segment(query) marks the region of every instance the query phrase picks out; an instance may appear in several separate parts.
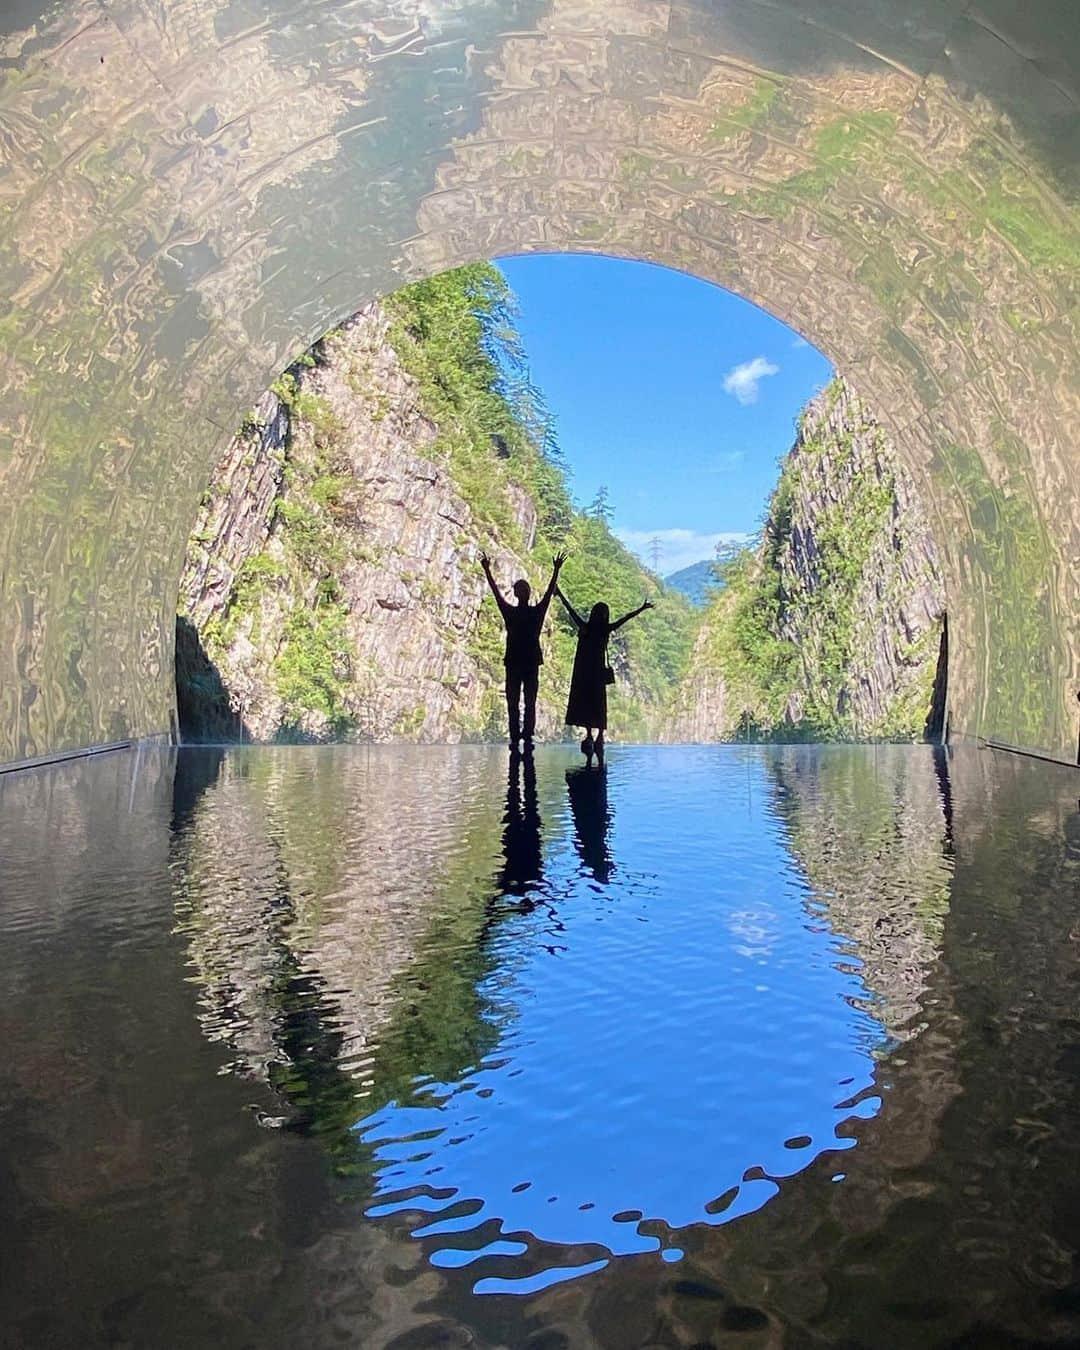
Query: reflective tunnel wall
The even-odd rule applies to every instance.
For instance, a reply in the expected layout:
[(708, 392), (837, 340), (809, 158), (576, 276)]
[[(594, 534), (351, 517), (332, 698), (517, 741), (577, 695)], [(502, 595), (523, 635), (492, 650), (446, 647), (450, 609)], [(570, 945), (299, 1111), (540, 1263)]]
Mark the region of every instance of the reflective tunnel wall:
[(522, 250), (582, 250), (654, 260), (711, 279), (774, 312), (823, 350), (891, 427), (932, 511), (949, 578), (951, 730), (1076, 759), (1080, 680), (1080, 214), (1080, 9), (1065, 0), (317, 0), (6, 0), (0, 22), (0, 762), (170, 730), (173, 620), (180, 564), (198, 498), (222, 443), (263, 388), (304, 345), (371, 298), (447, 266)]

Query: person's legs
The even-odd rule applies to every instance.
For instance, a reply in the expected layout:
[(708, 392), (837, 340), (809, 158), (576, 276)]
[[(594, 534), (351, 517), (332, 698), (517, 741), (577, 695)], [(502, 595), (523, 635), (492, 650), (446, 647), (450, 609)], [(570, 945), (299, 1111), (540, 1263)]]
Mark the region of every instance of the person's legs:
[(538, 692), (539, 670), (534, 670), (525, 674), (523, 679), (524, 711), (523, 735), (526, 748), (531, 748), (534, 739), (536, 720), (536, 705)]
[(518, 672), (507, 668), (505, 689), (508, 717), (509, 740), (512, 749), (516, 749), (521, 735), (520, 714), (520, 705), (522, 685), (522, 675)]

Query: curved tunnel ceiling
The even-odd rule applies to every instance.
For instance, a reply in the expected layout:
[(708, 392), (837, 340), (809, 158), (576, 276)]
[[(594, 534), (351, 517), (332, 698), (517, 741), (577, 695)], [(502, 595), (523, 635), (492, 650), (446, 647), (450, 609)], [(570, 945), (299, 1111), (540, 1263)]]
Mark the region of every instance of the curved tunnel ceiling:
[(596, 251), (659, 261), (720, 283), (778, 315), (822, 348), (889, 424), (930, 505), (948, 573), (952, 729), (1075, 760), (1080, 669), (1080, 118), (1080, 10), (1069, 0), (232, 0), (12, 0), (0, 20), (0, 494), (0, 763), (169, 730), (172, 707), (172, 639), (177, 577), (196, 503), (222, 442), (260, 391), (300, 348), (365, 302), (417, 277), (470, 260), (535, 249)]

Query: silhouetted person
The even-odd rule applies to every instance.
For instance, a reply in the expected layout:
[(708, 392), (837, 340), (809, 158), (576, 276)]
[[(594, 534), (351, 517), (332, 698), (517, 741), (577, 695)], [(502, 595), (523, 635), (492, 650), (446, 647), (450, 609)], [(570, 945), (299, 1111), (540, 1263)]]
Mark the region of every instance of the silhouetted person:
[(585, 729), (585, 735), (580, 748), (590, 762), (594, 750), (600, 759), (604, 755), (604, 735), (607, 725), (607, 685), (614, 682), (614, 675), (607, 663), (607, 646), (610, 635), (630, 620), (653, 606), (648, 600), (612, 624), (608, 604), (601, 602), (594, 605), (587, 621), (577, 613), (557, 585), (555, 590), (579, 633), (565, 718), (567, 724)]
[[(543, 880), (541, 822), (538, 804), (535, 765), (531, 757), (512, 756), (509, 765), (506, 806), (502, 839), (503, 863), (497, 880), (501, 895), (524, 897)], [(524, 774), (524, 789), (522, 793), (522, 770)]]
[[(558, 576), (567, 555), (560, 553), (554, 557), (552, 575), (545, 593), (536, 605), (529, 604), (531, 589), (527, 580), (517, 580), (512, 587), (517, 603), (512, 605), (503, 596), (494, 580), (488, 555), (482, 552), (480, 559), (487, 580), (502, 615), (506, 629), (505, 666), (505, 687), (508, 715), (510, 748), (515, 754), (523, 737), (525, 752), (531, 752), (535, 730), (539, 669), (543, 662), (540, 637), (552, 595), (556, 589)], [(524, 722), (522, 726), (521, 705), (524, 700)]]
[(575, 829), (575, 847), (582, 862), (600, 884), (606, 885), (615, 866), (609, 848), (609, 833), (612, 821), (608, 805), (607, 788), (607, 769), (602, 764), (597, 770), (585, 765), (566, 772), (566, 780)]

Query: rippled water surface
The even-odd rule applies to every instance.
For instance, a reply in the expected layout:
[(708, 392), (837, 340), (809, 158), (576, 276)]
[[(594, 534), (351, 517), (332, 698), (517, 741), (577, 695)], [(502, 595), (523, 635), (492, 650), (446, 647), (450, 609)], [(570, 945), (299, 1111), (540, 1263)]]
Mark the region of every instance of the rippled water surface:
[(568, 750), (539, 751), (534, 770), (490, 749), (340, 749), (139, 752), (0, 778), (0, 1020), (5, 1044), (0, 1064), (0, 1343), (23, 1346), (583, 1346), (1076, 1344), (1080, 1329), (1080, 780), (1067, 769), (975, 751), (936, 755), (926, 747), (622, 748), (591, 772)]

